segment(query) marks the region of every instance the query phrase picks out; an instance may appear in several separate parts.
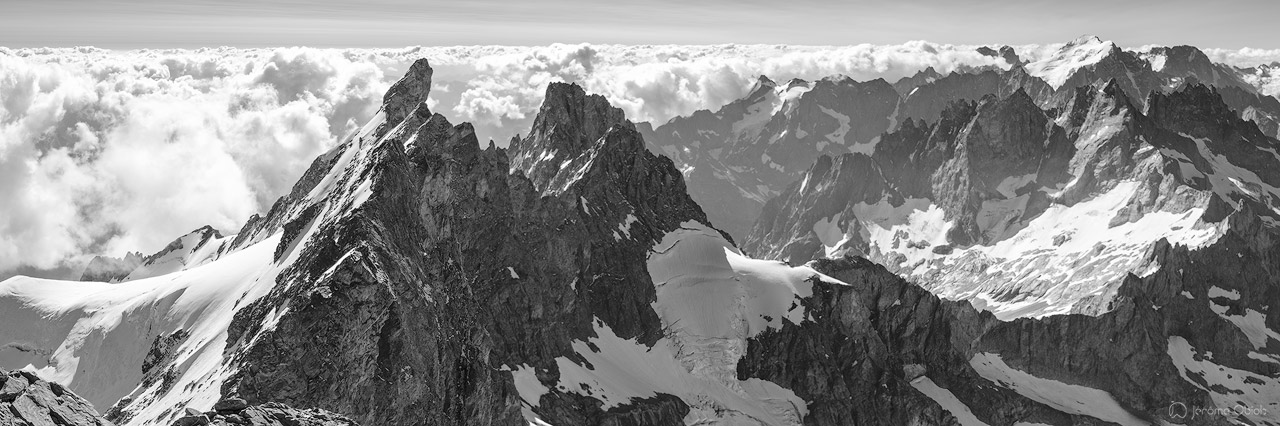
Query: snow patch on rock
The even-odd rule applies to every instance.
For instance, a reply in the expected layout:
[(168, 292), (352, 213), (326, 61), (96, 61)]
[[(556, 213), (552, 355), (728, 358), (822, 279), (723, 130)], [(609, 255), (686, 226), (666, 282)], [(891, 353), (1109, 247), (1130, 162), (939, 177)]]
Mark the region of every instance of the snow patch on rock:
[(987, 424), (976, 417), (968, 406), (961, 401), (950, 391), (939, 386), (927, 377), (922, 376), (910, 382), (911, 386), (936, 402), (955, 417), (961, 426), (988, 426)]
[(1126, 426), (1147, 426), (1147, 422), (1135, 416), (1120, 406), (1109, 392), (1093, 388), (1065, 383), (1035, 376), (1008, 366), (997, 353), (979, 353), (970, 358), (970, 366), (982, 377), (1023, 396), (1047, 405), (1065, 413), (1092, 417)]
[(1274, 424), (1280, 414), (1280, 400), (1275, 397), (1280, 394), (1280, 379), (1262, 375), (1221, 365), (1212, 361), (1209, 353), (1202, 354), (1184, 338), (1179, 336), (1171, 336), (1168, 340), (1167, 351), (1173, 363), (1183, 379), (1208, 393), (1216, 406), (1226, 412), (1235, 412), (1239, 418), (1246, 419), (1252, 424)]

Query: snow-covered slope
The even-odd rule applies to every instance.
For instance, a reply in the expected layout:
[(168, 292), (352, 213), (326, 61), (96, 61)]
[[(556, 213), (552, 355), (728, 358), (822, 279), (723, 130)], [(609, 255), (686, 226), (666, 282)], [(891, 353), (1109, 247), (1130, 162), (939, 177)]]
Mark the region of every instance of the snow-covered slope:
[[(653, 307), (662, 320), (665, 336), (651, 346), (619, 337), (600, 320), (593, 323), (597, 337), (573, 343), (580, 363), (566, 357), (556, 358), (560, 378), (553, 388), (601, 400), (607, 409), (664, 393), (678, 397), (691, 407), (683, 420), (685, 424), (744, 424), (799, 425), (807, 412), (804, 400), (773, 383), (757, 379), (738, 380), (736, 372), (737, 361), (746, 352), (747, 339), (767, 329), (780, 327), (784, 320), (795, 325), (807, 320), (800, 301), (809, 297), (815, 279), (834, 285), (840, 282), (806, 267), (791, 267), (781, 263), (744, 258), (719, 232), (693, 220), (666, 235), (652, 250), (647, 263), (657, 294)], [(531, 383), (519, 394), (531, 408), (537, 408), (540, 397), (552, 386), (534, 385), (531, 370), (518, 368), (512, 373), (517, 383)]]
[[(237, 371), (229, 355), (228, 331), (237, 313), (277, 287), (277, 277), (298, 258), (299, 244), (310, 235), (305, 232), (291, 244), (281, 244), (281, 229), (241, 249), (230, 251), (227, 244), (237, 236), (223, 237), (206, 227), (181, 237), (164, 250), (150, 257), (122, 283), (52, 281), (18, 276), (0, 283), (0, 309), (7, 325), (0, 333), (0, 342), (4, 342), (4, 368), (31, 368), (44, 378), (64, 384), (91, 402), (100, 412), (115, 411), (117, 420), (135, 424), (157, 424), (182, 415), (184, 406), (207, 410), (222, 396), (221, 383)], [(326, 211), (316, 219), (335, 216), (362, 203), (361, 185), (347, 178), (353, 158), (361, 156), (362, 141), (370, 136), (371, 126), (337, 149), (343, 152), (340, 163), (302, 203)]]
[[(1130, 274), (1146, 275), (1159, 266), (1149, 263), (1148, 254), (1159, 241), (1195, 248), (1214, 244), (1231, 222), (1220, 209), (1253, 216), (1274, 227), (1278, 216), (1275, 167), (1280, 166), (1279, 143), (1235, 116), (1212, 90), (1196, 85), (1168, 95), (1153, 95), (1146, 115), (1133, 106), (1115, 81), (1105, 86), (1079, 90), (1065, 112), (1040, 132), (1022, 129), (1014, 111), (1029, 110), (1033, 118), (1037, 107), (990, 98), (974, 107), (954, 106), (949, 119), (933, 126), (906, 126), (890, 135), (872, 158), (849, 156), (820, 161), (780, 198), (771, 201), (744, 247), (759, 256), (803, 263), (813, 258), (853, 253), (867, 256), (911, 278), (943, 297), (969, 301), (1004, 318), (1105, 311), (1122, 281)], [(1049, 138), (1024, 159), (1016, 159), (1024, 137)], [(1074, 139), (1054, 149), (1053, 134)]]
[[(66, 385), (92, 403), (97, 410), (121, 422), (131, 424), (161, 424), (184, 414), (184, 406), (207, 411), (222, 395), (222, 382), (237, 372), (228, 335), (237, 313), (278, 287), (278, 276), (298, 259), (300, 247), (311, 235), (309, 230), (255, 227), (256, 216), (240, 235), (224, 237), (208, 226), (178, 238), (162, 251), (148, 257), (121, 283), (56, 281), (19, 276), (0, 282), (0, 314), (7, 326), (0, 330), (0, 367), (31, 369), (46, 379)], [(361, 161), (373, 144), (369, 140), (380, 123), (377, 119), (322, 159), (337, 160), (304, 196), (282, 197), (275, 214), (310, 210), (315, 222), (334, 218), (359, 206), (367, 198), (368, 184), (361, 176)], [(281, 242), (286, 233), (294, 240)]]
[(1072, 75), (1081, 69), (1099, 63), (1120, 49), (1113, 42), (1104, 41), (1097, 37), (1085, 35), (1063, 45), (1053, 54), (1027, 64), (1025, 68), (1029, 74), (1040, 78), (1056, 89), (1062, 87)]
[[(14, 276), (0, 284), (0, 310), (7, 326), (0, 330), (0, 341), (6, 342), (5, 368), (32, 368), (43, 378), (69, 386), (103, 413), (125, 397), (138, 402), (142, 409), (134, 414), (142, 421), (164, 419), (162, 412), (189, 405), (208, 408), (220, 398), (220, 382), (230, 374), (223, 358), (229, 326), (235, 311), (270, 291), (281, 268), (271, 260), (278, 238), (272, 238), (200, 267), (117, 284), (93, 282), (64, 282)], [(164, 371), (145, 371), (141, 367), (155, 348), (169, 352), (174, 368)], [(154, 344), (178, 335), (177, 344), (166, 347)]]

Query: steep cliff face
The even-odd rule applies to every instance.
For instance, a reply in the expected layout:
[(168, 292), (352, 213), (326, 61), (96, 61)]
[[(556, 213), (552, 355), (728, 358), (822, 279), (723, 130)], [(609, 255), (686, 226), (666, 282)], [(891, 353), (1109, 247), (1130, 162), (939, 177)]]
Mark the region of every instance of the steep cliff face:
[(413, 418), (422, 424), (519, 423), (522, 404), (538, 406), (548, 419), (593, 422), (626, 418), (631, 411), (681, 416), (686, 409), (677, 398), (634, 402), (628, 410), (606, 410), (571, 393), (555, 391), (523, 404), (512, 383), (512, 367), (530, 368), (547, 381), (556, 382), (556, 357), (574, 353), (570, 342), (594, 336), (593, 323), (599, 321), (619, 337), (651, 345), (661, 335), (658, 317), (648, 305), (656, 297), (645, 268), (645, 253), (660, 237), (686, 221), (706, 219), (685, 193), (683, 183), (670, 161), (647, 153), (638, 134), (628, 126), (601, 127), (617, 110), (575, 86), (552, 84), (533, 134), (512, 155), (556, 153), (551, 161), (526, 164), (538, 178), (527, 180), (518, 164), (508, 164), (508, 153), (496, 148), (481, 149), (469, 125), (453, 126), (420, 106), (413, 114), (424, 122), (387, 123), (348, 144), (354, 158), (346, 170), (332, 169), (338, 186), (365, 191), (360, 203), (332, 216), (325, 210), (300, 216), (284, 225), (286, 240), (294, 230), (299, 259), (283, 272), (274, 291), (237, 315), (228, 341), (245, 346), (234, 352), (241, 372), (224, 385), (224, 393), (238, 393), (250, 401), (301, 401), (356, 416), (364, 423), (379, 424)]
[(634, 130), (634, 125), (625, 118), (621, 109), (611, 106), (603, 96), (586, 94), (578, 85), (552, 84), (548, 88), (544, 101), (529, 133), (524, 139), (513, 139), (509, 147), (512, 169), (520, 171), (532, 181), (539, 190), (549, 191), (548, 185), (553, 176), (562, 170), (564, 163), (576, 158), (589, 149), (612, 127), (619, 126)]
[[(1126, 274), (1148, 268), (1141, 259), (1160, 238), (1194, 247), (1211, 244), (1224, 233), (1224, 217), (1246, 209), (1265, 224), (1275, 220), (1275, 139), (1268, 138), (1225, 106), (1214, 90), (1197, 85), (1169, 94), (1152, 94), (1145, 112), (1136, 107), (1115, 81), (1078, 90), (1054, 119), (1043, 112), (1025, 95), (951, 105), (937, 126), (908, 121), (897, 131), (886, 135), (861, 173), (864, 181), (852, 183), (827, 178), (823, 161), (769, 205), (743, 246), (753, 255), (797, 263), (846, 252), (864, 255), (908, 276), (943, 297), (971, 300), (1005, 318), (1071, 312), (1104, 313)], [(894, 189), (879, 200), (868, 200), (863, 195), (869, 185)]]
[[(1277, 313), (1263, 301), (1276, 296), (1276, 243), (1258, 221), (1241, 220), (1213, 247), (1194, 250), (1160, 241), (1147, 259), (1160, 268), (1147, 276), (1127, 275), (1110, 312), (1096, 316), (1066, 315), (1003, 322), (962, 302), (944, 301), (865, 259), (848, 257), (815, 261), (814, 268), (848, 285), (816, 284), (811, 298), (803, 301), (813, 321), (787, 326), (754, 337), (738, 369), (739, 378), (763, 378), (787, 387), (810, 403), (807, 424), (1147, 424), (1276, 424), (1280, 387), (1280, 335), (1275, 332)], [(1187, 407), (1234, 407), (1193, 414)], [(1241, 270), (1212, 267), (1217, 261), (1242, 265)]]
[[(845, 154), (834, 158), (826, 156), (820, 157), (802, 181), (795, 183), (785, 192), (765, 205), (754, 231), (743, 244), (743, 250), (749, 253), (769, 253), (769, 257), (784, 260), (792, 264), (803, 264), (812, 259), (821, 258), (840, 250), (853, 250), (858, 253), (866, 252), (870, 243), (862, 239), (860, 232), (850, 232), (847, 238), (843, 233), (829, 231), (850, 226), (859, 226), (854, 216), (848, 207), (863, 203), (875, 203), (885, 198), (902, 199), (889, 185), (870, 156), (859, 154)], [(809, 185), (839, 187), (841, 191), (822, 191), (820, 196), (804, 197), (810, 190)], [(780, 239), (781, 245), (770, 246), (768, 236), (796, 235), (796, 239)]]
[[(785, 258), (796, 264), (813, 259), (821, 246), (829, 246), (828, 253), (849, 249), (865, 254), (870, 252), (869, 235), (860, 228), (859, 212), (865, 217), (887, 214), (867, 206), (881, 205), (889, 209), (909, 208), (903, 204), (915, 199), (931, 199), (953, 224), (945, 233), (948, 244), (964, 246), (998, 240), (1008, 224), (984, 216), (984, 204), (1024, 197), (1015, 216), (996, 218), (1003, 221), (1016, 220), (1027, 210), (1043, 209), (1048, 203), (1045, 193), (1030, 195), (1033, 188), (1046, 187), (1067, 181), (1067, 166), (1075, 148), (1068, 142), (1064, 129), (1054, 124), (1023, 90), (1002, 99), (989, 96), (979, 103), (956, 102), (945, 111), (937, 126), (908, 119), (896, 132), (886, 134), (873, 157), (860, 156), (858, 162), (838, 160), (849, 169), (838, 179), (827, 172), (830, 159), (820, 159), (804, 178), (770, 203), (744, 246), (750, 253), (769, 258)], [(800, 256), (780, 255), (794, 235), (814, 248)], [(806, 193), (823, 194), (805, 198)], [(880, 188), (892, 188), (892, 194)]]
[[(945, 218), (954, 220), (955, 225), (948, 233), (948, 240), (959, 246), (996, 241), (1002, 236), (1004, 223), (983, 221), (979, 216), (988, 201), (998, 203), (1030, 193), (1027, 188), (1049, 187), (1065, 180), (1065, 165), (1074, 153), (1074, 147), (1068, 142), (1062, 129), (1054, 124), (1024, 91), (1018, 90), (1005, 99), (986, 98), (979, 104), (975, 117), (959, 135), (954, 155), (933, 174), (931, 181), (933, 198), (947, 214)], [(1009, 212), (1008, 216), (1020, 216), (1044, 207), (1043, 197), (1033, 195), (1023, 204), (1021, 213)]]
[(762, 76), (747, 96), (714, 112), (700, 111), (688, 117), (678, 117), (652, 130), (645, 129), (645, 138), (653, 151), (672, 157), (688, 182), (692, 198), (708, 210), (711, 223), (740, 238), (746, 235), (764, 203), (797, 178), (821, 155), (838, 155), (845, 152), (872, 152), (882, 133), (896, 125), (900, 97), (892, 85), (882, 80), (860, 82), (841, 76), (812, 81), (794, 80), (780, 85)]
[(936, 122), (949, 103), (961, 100), (977, 101), (990, 94), (1004, 99), (1020, 89), (1040, 105), (1046, 105), (1052, 98), (1054, 89), (1042, 80), (1027, 73), (1023, 66), (1016, 66), (1008, 71), (989, 70), (978, 73), (952, 73), (945, 76), (939, 76), (928, 82), (903, 91), (906, 87), (898, 88), (903, 98), (898, 117), (902, 120), (909, 118), (931, 122)]
[[(657, 126), (640, 126), (653, 151), (671, 157), (687, 179), (693, 198), (703, 206), (712, 222), (740, 240), (747, 238), (765, 203), (792, 183), (803, 179), (804, 170), (820, 155), (838, 156), (847, 152), (873, 154), (882, 140), (912, 119), (937, 124), (953, 101), (977, 102), (988, 96), (1006, 100), (1019, 91), (1028, 96), (1047, 118), (1070, 132), (1080, 130), (1081, 120), (1094, 104), (1092, 93), (1104, 87), (1108, 97), (1124, 97), (1117, 108), (1144, 109), (1149, 94), (1178, 91), (1183, 87), (1204, 83), (1217, 88), (1224, 102), (1241, 118), (1255, 121), (1265, 136), (1280, 137), (1280, 101), (1266, 92), (1267, 82), (1253, 77), (1271, 72), (1265, 66), (1246, 71), (1213, 62), (1200, 50), (1190, 46), (1154, 47), (1138, 52), (1092, 36), (1083, 36), (1032, 60), (1023, 60), (1011, 46), (978, 48), (978, 53), (1003, 59), (1009, 67), (960, 68), (945, 75), (930, 67), (887, 86), (878, 81), (854, 82), (838, 75), (813, 82), (797, 80), (778, 85), (762, 76), (746, 96), (715, 111), (702, 110)], [(967, 224), (961, 233), (980, 240), (974, 228)]]
[(1197, 82), (1221, 88), (1232, 87), (1255, 91), (1256, 87), (1247, 82), (1234, 70), (1228, 65), (1212, 62), (1208, 56), (1197, 47), (1186, 45), (1170, 46), (1172, 47), (1160, 46), (1152, 47), (1144, 51), (1134, 52), (1150, 64), (1153, 71), (1169, 76), (1174, 83), (1193, 83)]

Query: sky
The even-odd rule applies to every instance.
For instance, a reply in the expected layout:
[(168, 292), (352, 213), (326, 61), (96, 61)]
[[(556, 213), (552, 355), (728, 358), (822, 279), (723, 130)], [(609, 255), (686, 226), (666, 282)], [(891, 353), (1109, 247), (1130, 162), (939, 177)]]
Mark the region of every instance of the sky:
[(295, 46), (332, 47), (374, 47), (484, 45), (543, 45), (553, 43), (677, 44), (765, 43), (813, 45), (893, 44), (916, 40), (955, 44), (1025, 44), (1062, 42), (1083, 34), (1095, 34), (1126, 46), (1153, 44), (1190, 44), (1206, 48), (1280, 48), (1280, 33), (1274, 18), (1280, 15), (1280, 2), (1269, 0), (1227, 0), (1210, 2), (1198, 0), (1004, 0), (792, 0), (788, 1), (672, 0), (617, 2), (578, 0), (511, 1), (309, 0), (182, 0), (160, 1), (126, 0), (4, 0), (0, 15), (0, 46), (17, 47), (188, 48), (215, 46), (256, 47)]

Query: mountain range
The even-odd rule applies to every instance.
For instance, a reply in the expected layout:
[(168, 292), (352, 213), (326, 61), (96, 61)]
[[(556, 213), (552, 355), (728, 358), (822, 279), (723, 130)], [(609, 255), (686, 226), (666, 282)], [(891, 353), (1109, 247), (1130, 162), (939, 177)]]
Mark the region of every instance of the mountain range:
[(897, 82), (832, 77), (779, 83), (761, 75), (745, 98), (658, 125), (632, 122), (605, 98), (568, 83), (550, 83), (531, 129), (504, 148), (479, 142), (470, 123), (455, 124), (428, 107), (433, 70), (423, 59), (387, 91), (376, 117), (317, 159), (286, 195), (235, 232), (202, 226), (152, 255), (94, 259), (80, 282), (17, 277), (0, 282), (0, 368), (20, 370), (0, 375), (0, 424), (545, 425), (897, 425), (1280, 425), (1280, 185), (1280, 102), (1263, 88), (1270, 68), (1238, 69), (1215, 63), (1190, 46), (1129, 51), (1094, 37), (1081, 37), (1044, 59), (1029, 63), (1007, 46), (980, 49), (1008, 65), (940, 74), (931, 68)]

